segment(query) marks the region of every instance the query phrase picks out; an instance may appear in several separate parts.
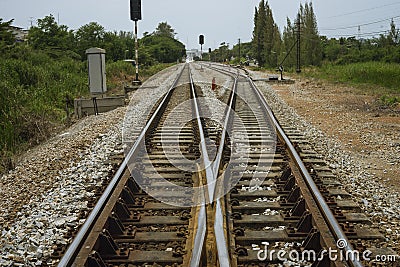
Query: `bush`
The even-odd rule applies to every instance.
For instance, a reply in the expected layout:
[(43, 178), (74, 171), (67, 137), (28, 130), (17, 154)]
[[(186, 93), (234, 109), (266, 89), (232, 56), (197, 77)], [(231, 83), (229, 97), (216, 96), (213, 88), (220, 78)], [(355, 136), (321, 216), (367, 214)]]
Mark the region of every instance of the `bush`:
[[(50, 125), (53, 123), (60, 123), (65, 117), (65, 99), (67, 95), (71, 98), (80, 96), (88, 91), (87, 86), (87, 77), (86, 64), (66, 56), (56, 60), (49, 57), (47, 53), (32, 50), (23, 46), (16, 46), (14, 50), (7, 54), (2, 56), (0, 63), (0, 134), (1, 137), (0, 144), (1, 155), (8, 155), (15, 152), (26, 144), (27, 145), (36, 144), (50, 135)], [(0, 157), (1, 168), (5, 169), (4, 162)]]
[(400, 79), (396, 79), (395, 77), (400, 77), (400, 65), (394, 63), (372, 62), (365, 62), (361, 63), (355, 63), (343, 65), (324, 64), (320, 69), (313, 72), (312, 76), (320, 76), (334, 81), (347, 82), (357, 84), (366, 84), (366, 83), (383, 87), (395, 92), (400, 93)]

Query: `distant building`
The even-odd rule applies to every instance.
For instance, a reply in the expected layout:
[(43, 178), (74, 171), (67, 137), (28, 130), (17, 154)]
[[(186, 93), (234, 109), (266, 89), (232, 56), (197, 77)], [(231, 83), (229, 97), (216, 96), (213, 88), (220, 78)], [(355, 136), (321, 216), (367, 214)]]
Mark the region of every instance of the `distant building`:
[(19, 27), (14, 26), (10, 26), (10, 30), (12, 31), (15, 36), (15, 41), (18, 42), (23, 42), (27, 41), (29, 31)]
[(201, 57), (201, 51), (200, 51), (197, 49), (189, 49), (191, 50), (186, 50), (186, 53), (187, 61), (193, 61), (195, 57)]

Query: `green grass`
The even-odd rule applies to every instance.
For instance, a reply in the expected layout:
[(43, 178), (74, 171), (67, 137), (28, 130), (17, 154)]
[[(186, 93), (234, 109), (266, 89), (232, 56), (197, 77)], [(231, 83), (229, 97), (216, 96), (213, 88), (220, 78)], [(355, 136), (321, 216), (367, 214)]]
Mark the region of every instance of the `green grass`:
[[(106, 66), (107, 70), (107, 75), (108, 77), (124, 79), (129, 76), (134, 77), (136, 72), (135, 66), (129, 63), (122, 61), (117, 61), (115, 62), (107, 62)], [(144, 81), (153, 75), (164, 69), (169, 67), (175, 64), (176, 63), (160, 63), (150, 66), (140, 67), (139, 72), (139, 80)]]
[(304, 74), (315, 78), (322, 78), (333, 82), (337, 82), (359, 86), (367, 86), (370, 92), (381, 96), (386, 94), (393, 95), (400, 95), (400, 64), (377, 62), (367, 62), (365, 63), (356, 63), (344, 65), (338, 65), (326, 64), (319, 68), (305, 69)]
[[(0, 55), (0, 174), (10, 168), (10, 160), (13, 155), (23, 151), (27, 148), (35, 145), (48, 138), (54, 132), (54, 128), (63, 127), (66, 120), (66, 96), (70, 99), (89, 96), (87, 63), (70, 56), (59, 55), (55, 57), (45, 51), (36, 51), (26, 47), (17, 47), (6, 55)], [(122, 61), (116, 62), (107, 62), (107, 79), (110, 90), (113, 87), (123, 89), (121, 82), (135, 76), (135, 69), (132, 65)], [(159, 71), (174, 64), (158, 64), (140, 70), (140, 79), (143, 81)]]
[[(134, 80), (136, 75), (136, 71), (135, 66), (129, 63), (122, 61), (118, 61), (114, 62), (106, 62), (107, 80), (107, 85), (108, 95), (120, 95), (124, 93), (123, 87), (127, 84)], [(150, 66), (146, 66), (139, 69), (139, 80), (143, 82), (147, 80), (150, 77), (162, 70), (171, 66), (176, 63), (160, 63)]]
[(66, 97), (72, 98), (87, 94), (88, 89), (87, 82), (87, 68), (85, 63), (69, 57), (62, 57), (54, 58), (43, 52), (34, 51), (27, 47), (18, 47), (13, 51), (0, 57), (0, 173), (6, 169), (10, 156), (49, 137), (53, 128), (62, 125), (66, 118), (65, 105)]

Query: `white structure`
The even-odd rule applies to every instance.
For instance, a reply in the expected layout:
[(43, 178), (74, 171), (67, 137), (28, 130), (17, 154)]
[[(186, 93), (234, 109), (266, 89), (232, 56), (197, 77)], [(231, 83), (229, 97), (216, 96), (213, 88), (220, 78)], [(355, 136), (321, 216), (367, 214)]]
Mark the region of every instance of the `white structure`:
[(187, 59), (185, 59), (189, 62), (190, 62), (194, 60), (194, 57), (201, 57), (201, 51), (200, 51), (197, 49), (192, 49), (190, 50), (186, 50), (186, 55)]
[(15, 41), (18, 42), (23, 42), (27, 41), (28, 33), (30, 31), (26, 30), (22, 29), (24, 28), (14, 26), (10, 26), (9, 29), (11, 30), (15, 37)]
[(89, 48), (86, 52), (88, 59), (89, 81), (90, 94), (102, 94), (107, 91), (106, 82), (106, 74), (105, 55), (106, 53), (104, 49), (96, 48)]

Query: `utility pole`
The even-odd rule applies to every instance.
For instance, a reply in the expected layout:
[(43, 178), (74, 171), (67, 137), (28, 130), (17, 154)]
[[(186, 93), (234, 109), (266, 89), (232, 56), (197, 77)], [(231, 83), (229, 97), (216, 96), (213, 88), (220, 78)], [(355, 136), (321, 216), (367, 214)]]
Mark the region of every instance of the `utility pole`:
[(300, 23), (301, 17), (300, 19), (300, 14), (299, 12), (296, 24), (297, 32), (297, 61), (296, 72), (299, 73), (301, 72), (301, 44), (300, 40), (301, 36), (301, 28)]
[(238, 41), (239, 47), (239, 65), (241, 65), (241, 46), (240, 48), (241, 44), (241, 40), (239, 37)]
[(30, 26), (32, 29), (33, 25), (34, 17), (30, 17), (30, 21), (29, 19), (30, 23)]

